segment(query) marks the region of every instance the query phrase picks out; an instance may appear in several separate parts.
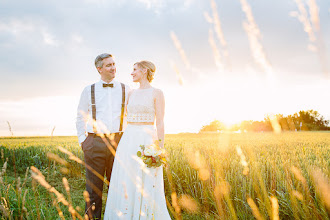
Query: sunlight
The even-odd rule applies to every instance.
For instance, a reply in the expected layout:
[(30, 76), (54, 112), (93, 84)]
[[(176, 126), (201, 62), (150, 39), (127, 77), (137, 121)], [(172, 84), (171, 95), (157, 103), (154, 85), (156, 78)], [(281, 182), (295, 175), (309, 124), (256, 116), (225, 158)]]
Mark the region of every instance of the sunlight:
[[(262, 77), (249, 68), (243, 78), (237, 73), (226, 74), (226, 77), (220, 76), (215, 73), (204, 74), (196, 83), (189, 81), (182, 86), (177, 84), (165, 87), (162, 87), (160, 82), (155, 81), (155, 87), (163, 89), (166, 101), (166, 112), (165, 117), (166, 129), (166, 133), (191, 132), (198, 132), (204, 126), (215, 120), (220, 120), (228, 129), (244, 120), (253, 120), (258, 121), (263, 120), (265, 115), (278, 114), (278, 113), (286, 115), (294, 113), (299, 110), (316, 109), (327, 118), (329, 117), (328, 106), (325, 100), (329, 100), (330, 89), (328, 81), (321, 78), (317, 80), (313, 79), (312, 85), (303, 84), (298, 86), (292, 86), (288, 78), (286, 82), (275, 78), (278, 74), (274, 73), (274, 79), (270, 84), (266, 77)], [(76, 135), (75, 125), (76, 111), (79, 97), (71, 96), (51, 96), (47, 97), (40, 97), (15, 101), (0, 102), (0, 113), (3, 117), (3, 122), (0, 126), (0, 135), (9, 137), (10, 133), (6, 121), (10, 123), (14, 135), (51, 135), (53, 129), (55, 125), (54, 135)], [(130, 84), (131, 88), (136, 88), (138, 85)], [(312, 81), (307, 78), (302, 80)]]
[[(205, 74), (198, 80), (198, 84), (187, 82), (184, 86), (170, 87), (164, 89), (167, 112), (165, 116), (167, 131), (172, 132), (177, 132), (181, 130), (188, 132), (198, 132), (201, 127), (215, 120), (220, 120), (228, 129), (244, 120), (250, 120), (259, 121), (263, 120), (266, 115), (279, 114), (288, 115), (302, 109), (312, 109), (316, 107), (323, 114), (327, 116), (325, 100), (327, 96), (325, 91), (329, 91), (328, 83), (321, 79), (313, 81), (313, 85), (292, 86), (290, 78), (280, 79), (280, 74), (274, 71), (272, 75), (263, 76), (248, 68), (242, 78), (242, 73), (233, 72), (221, 75), (214, 73)], [(308, 91), (313, 91), (320, 95), (312, 96)]]

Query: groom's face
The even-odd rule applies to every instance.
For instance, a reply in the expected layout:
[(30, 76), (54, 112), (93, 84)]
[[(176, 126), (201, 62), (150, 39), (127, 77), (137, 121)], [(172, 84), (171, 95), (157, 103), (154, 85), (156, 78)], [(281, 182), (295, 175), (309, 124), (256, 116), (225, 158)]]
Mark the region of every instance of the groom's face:
[(101, 76), (107, 79), (111, 79), (115, 78), (116, 70), (116, 68), (114, 60), (112, 57), (108, 57), (108, 58), (103, 59), (103, 65), (102, 67), (98, 67), (98, 70)]

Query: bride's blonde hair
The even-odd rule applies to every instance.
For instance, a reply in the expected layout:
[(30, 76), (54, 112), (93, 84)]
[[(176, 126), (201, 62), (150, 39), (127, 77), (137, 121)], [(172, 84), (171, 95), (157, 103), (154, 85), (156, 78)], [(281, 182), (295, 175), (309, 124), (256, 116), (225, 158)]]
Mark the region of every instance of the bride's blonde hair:
[(152, 62), (148, 61), (138, 61), (140, 62), (136, 62), (134, 65), (136, 64), (141, 68), (147, 69), (147, 80), (151, 83), (154, 78), (154, 76), (156, 68), (154, 64)]

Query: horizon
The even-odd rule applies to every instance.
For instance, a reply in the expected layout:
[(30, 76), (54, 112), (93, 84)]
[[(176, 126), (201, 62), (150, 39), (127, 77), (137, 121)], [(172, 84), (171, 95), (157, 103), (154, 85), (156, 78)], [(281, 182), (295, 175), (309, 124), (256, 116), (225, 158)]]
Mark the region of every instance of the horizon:
[[(275, 132), (273, 131), (266, 131), (242, 130), (240, 126), (245, 122), (264, 122), (266, 117), (272, 116), (270, 115), (265, 115), (263, 120), (244, 120), (237, 123), (231, 124), (225, 123), (216, 119), (215, 119), (207, 124), (202, 125), (202, 127), (200, 127), (198, 131), (192, 131), (190, 132), (184, 131), (173, 133), (165, 133), (166, 135), (185, 134), (211, 133), (248, 133), (253, 132), (251, 133), (258, 132)], [(56, 130), (56, 127), (53, 128), (52, 133), (51, 135), (14, 135), (14, 131), (11, 130), (11, 127), (9, 122), (7, 120), (8, 128), (8, 132), (13, 134), (11, 135), (1, 135), (0, 138), (4, 138), (27, 137), (76, 137), (76, 135), (75, 134), (67, 135), (69, 134), (53, 135), (54, 130)], [(216, 122), (214, 121), (219, 121), (221, 124), (225, 126), (224, 128), (219, 131), (201, 131), (204, 126), (207, 126), (211, 124), (211, 122)], [(330, 131), (326, 130), (282, 130), (282, 128), (280, 132), (330, 132)], [(285, 117), (291, 116), (302, 111), (306, 111), (311, 110), (316, 111), (318, 110), (309, 109), (307, 110), (300, 110), (292, 114), (288, 115), (284, 115), (279, 113), (274, 115), (281, 115)], [(323, 118), (325, 120), (329, 122), (329, 119)], [(323, 117), (321, 114), (318, 116)], [(330, 124), (327, 126), (330, 127)]]

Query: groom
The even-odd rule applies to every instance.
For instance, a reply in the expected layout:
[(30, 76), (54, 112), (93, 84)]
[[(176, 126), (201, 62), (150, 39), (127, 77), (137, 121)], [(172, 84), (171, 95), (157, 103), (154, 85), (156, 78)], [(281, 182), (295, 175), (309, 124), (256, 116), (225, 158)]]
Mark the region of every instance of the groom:
[(111, 172), (114, 159), (113, 153), (122, 135), (124, 119), (124, 109), (129, 87), (121, 83), (114, 80), (116, 72), (115, 62), (111, 54), (104, 53), (97, 56), (95, 60), (95, 65), (101, 77), (100, 81), (88, 86), (83, 90), (78, 107), (76, 126), (77, 129), (78, 139), (84, 153), (86, 168), (86, 191), (89, 193), (90, 201), (86, 202), (85, 213), (91, 219), (101, 219), (102, 207), (102, 201), (103, 179), (105, 172), (108, 181), (110, 181)]

